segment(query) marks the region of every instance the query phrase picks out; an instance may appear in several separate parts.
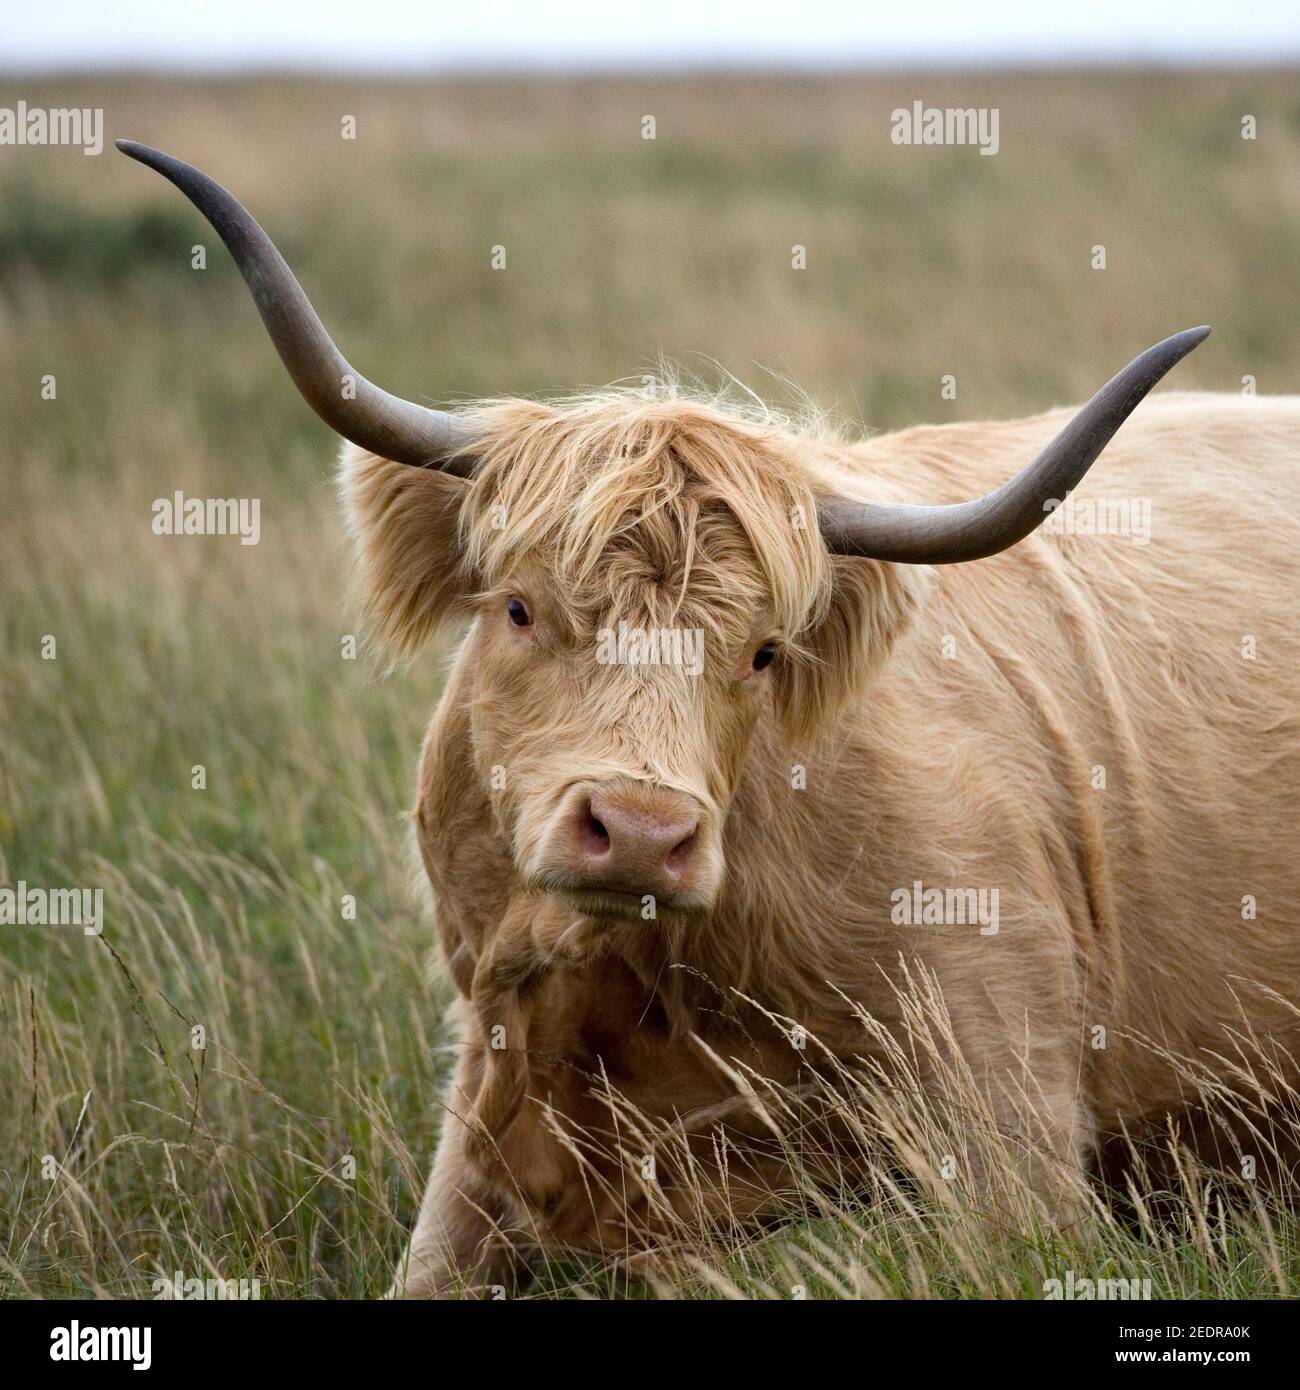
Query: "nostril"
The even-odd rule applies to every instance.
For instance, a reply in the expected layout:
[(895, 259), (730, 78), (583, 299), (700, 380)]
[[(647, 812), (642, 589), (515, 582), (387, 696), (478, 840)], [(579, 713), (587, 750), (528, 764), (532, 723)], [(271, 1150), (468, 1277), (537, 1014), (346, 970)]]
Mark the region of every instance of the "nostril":
[(584, 850), (588, 853), (597, 855), (608, 853), (611, 843), (609, 833), (605, 825), (593, 812), (589, 801), (584, 808), (580, 818), (580, 827)]
[(670, 851), (665, 862), (667, 867), (671, 871), (679, 873), (687, 867), (694, 854), (698, 838), (698, 824), (683, 838)]

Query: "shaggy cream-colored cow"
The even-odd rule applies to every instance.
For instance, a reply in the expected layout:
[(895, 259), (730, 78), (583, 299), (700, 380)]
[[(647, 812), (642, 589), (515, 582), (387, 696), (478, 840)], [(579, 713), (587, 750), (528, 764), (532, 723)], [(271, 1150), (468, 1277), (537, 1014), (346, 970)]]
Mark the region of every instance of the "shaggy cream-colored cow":
[[(122, 146), (189, 195), (232, 249), (285, 365), (310, 403), (347, 440), (341, 483), (370, 609), (388, 643), (407, 654), (448, 624), (466, 632), (423, 748), (415, 823), (463, 1031), (442, 1140), (398, 1289), (428, 1295), (497, 1279), (525, 1245), (623, 1252), (652, 1237), (666, 1215), (761, 1217), (779, 1212), (794, 1175), (758, 1083), (807, 1094), (810, 1079), (871, 1060), (864, 1016), (890, 1037), (907, 1031), (904, 983), (920, 971), (940, 989), (958, 1054), (1049, 1206), (1059, 1206), (1053, 1173), (1085, 1164), (1104, 1135), (1158, 1125), (1189, 1102), (1180, 1056), (1231, 1082), (1234, 1029), (1249, 1028), (1290, 1069), (1300, 971), (1300, 624), (1300, 400), (1166, 394), (1143, 405), (1075, 496), (1079, 480), (1150, 387), (1209, 332), (1191, 329), (1148, 350), (1084, 406), (1024, 420), (917, 428), (859, 443), (694, 401), (612, 392), (551, 404), (505, 399), (447, 415), (391, 397), (351, 371), (268, 238), (231, 196), (193, 168), (143, 146)], [(804, 1150), (802, 1180), (853, 1182), (858, 1155), (829, 1116)], [(682, 1141), (656, 1164), (655, 1134)]]

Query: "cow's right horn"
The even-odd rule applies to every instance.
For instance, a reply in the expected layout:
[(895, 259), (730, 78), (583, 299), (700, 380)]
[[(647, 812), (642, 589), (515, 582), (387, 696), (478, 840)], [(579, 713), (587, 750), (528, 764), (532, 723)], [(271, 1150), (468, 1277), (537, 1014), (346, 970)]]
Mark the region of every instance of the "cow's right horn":
[(230, 252), (249, 287), (258, 310), (281, 359), (305, 400), (332, 429), (357, 445), (384, 458), (408, 464), (435, 468), (464, 477), (472, 471), (474, 459), (466, 453), (464, 431), (453, 415), (390, 395), (356, 372), (336, 348), (299, 283), (269, 237), (234, 196), (201, 171), (169, 155), (133, 141), (118, 140), (117, 149), (162, 174), (186, 195), (211, 224)]
[(1103, 386), (1029, 465), (998, 489), (978, 499), (945, 505), (912, 505), (892, 503), (865, 503), (837, 497), (822, 498), (818, 508), (821, 532), (831, 552), (852, 556), (930, 565), (957, 563), (991, 556), (1011, 546), (1032, 532), (1078, 483), (1128, 416), (1161, 378), (1209, 335), (1210, 329), (1204, 326), (1183, 331), (1149, 348)]

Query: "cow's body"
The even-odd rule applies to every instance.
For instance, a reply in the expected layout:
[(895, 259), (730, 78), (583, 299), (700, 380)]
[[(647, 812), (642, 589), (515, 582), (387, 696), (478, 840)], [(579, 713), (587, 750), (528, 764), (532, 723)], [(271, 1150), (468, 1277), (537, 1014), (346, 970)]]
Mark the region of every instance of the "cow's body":
[[(521, 890), (473, 757), (477, 629), (471, 629), (426, 742), (419, 781), (418, 838), (435, 893), (442, 944), (463, 997), (465, 1037), (441, 1152), (413, 1243), (409, 1291), (438, 1291), (473, 1260), (491, 1221), (539, 1240), (599, 1249), (623, 1244), (642, 1204), (608, 1162), (609, 1191), (582, 1178), (545, 1108), (594, 1133), (612, 1131), (603, 1080), (651, 1117), (710, 1116), (738, 1093), (737, 1065), (794, 1086), (810, 1060), (762, 1010), (799, 1023), (839, 1057), (869, 1050), (846, 996), (891, 1025), (899, 961), (923, 962), (937, 977), (965, 1056), (1008, 1118), (1028, 1061), (1049, 1146), (1082, 1162), (1100, 1134), (1156, 1123), (1186, 1102), (1185, 1088), (1158, 1048), (1207, 1062), (1231, 1050), (1224, 1030), (1248, 1020), (1266, 1039), (1293, 1042), (1300, 985), (1300, 631), (1300, 401), (1169, 394), (1143, 405), (1091, 474), (1082, 498), (1151, 499), (1151, 537), (1035, 535), (998, 557), (929, 571), (908, 630), (865, 691), (820, 735), (795, 748), (760, 719), (726, 820), (726, 882), (712, 915), (673, 933), (650, 923), (589, 923), (555, 944), (575, 915)], [(828, 466), (856, 473), (865, 495), (947, 501), (993, 488), (1066, 422), (1061, 412), (1024, 421), (914, 429), (846, 449)], [(998, 929), (891, 921), (891, 906), (914, 885), (998, 890)], [(548, 965), (521, 989), (511, 938), (539, 940)], [(509, 1040), (506, 1055), (485, 1050), (494, 1020)], [(746, 1207), (743, 1182), (725, 1194), (731, 1209)]]

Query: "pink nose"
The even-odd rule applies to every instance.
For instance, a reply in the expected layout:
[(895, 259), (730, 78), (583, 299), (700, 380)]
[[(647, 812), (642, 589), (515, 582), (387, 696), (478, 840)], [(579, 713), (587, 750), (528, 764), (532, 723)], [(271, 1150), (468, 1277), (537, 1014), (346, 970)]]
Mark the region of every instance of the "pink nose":
[(670, 898), (688, 889), (697, 855), (699, 808), (691, 797), (664, 789), (599, 787), (578, 796), (570, 825), (569, 859), (576, 886)]

